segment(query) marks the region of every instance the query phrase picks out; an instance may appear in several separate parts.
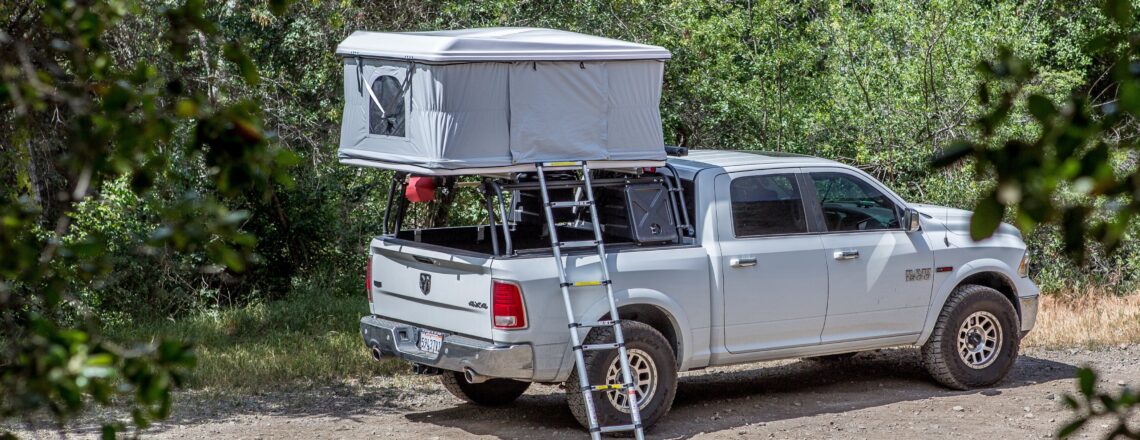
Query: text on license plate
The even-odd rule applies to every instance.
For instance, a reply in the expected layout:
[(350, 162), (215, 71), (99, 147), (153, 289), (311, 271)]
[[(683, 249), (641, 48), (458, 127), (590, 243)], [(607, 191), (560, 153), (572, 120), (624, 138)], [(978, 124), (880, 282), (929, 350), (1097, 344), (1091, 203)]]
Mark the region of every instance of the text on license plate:
[(437, 333), (421, 330), (419, 333), (419, 338), (417, 342), (417, 346), (419, 350), (435, 354), (439, 353), (442, 343), (443, 335)]

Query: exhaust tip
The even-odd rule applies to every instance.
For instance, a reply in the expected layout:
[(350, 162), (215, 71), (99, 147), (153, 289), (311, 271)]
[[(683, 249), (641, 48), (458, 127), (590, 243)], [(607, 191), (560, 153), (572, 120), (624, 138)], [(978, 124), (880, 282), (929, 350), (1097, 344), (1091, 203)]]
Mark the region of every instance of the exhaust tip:
[(379, 361), (382, 359), (383, 355), (379, 347), (377, 346), (372, 346), (371, 349), (371, 354), (374, 360)]
[(489, 378), (486, 376), (481, 375), (477, 373), (471, 368), (465, 368), (463, 372), (464, 372), (464, 376), (467, 381), (472, 384), (476, 384), (486, 382)]

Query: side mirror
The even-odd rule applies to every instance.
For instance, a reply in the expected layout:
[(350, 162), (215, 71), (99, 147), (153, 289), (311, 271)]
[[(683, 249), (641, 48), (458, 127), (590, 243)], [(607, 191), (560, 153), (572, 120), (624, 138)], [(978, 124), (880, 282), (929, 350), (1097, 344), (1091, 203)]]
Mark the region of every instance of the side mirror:
[(903, 220), (903, 227), (906, 232), (915, 232), (921, 229), (920, 219), (921, 215), (918, 211), (912, 208), (907, 208), (904, 213)]

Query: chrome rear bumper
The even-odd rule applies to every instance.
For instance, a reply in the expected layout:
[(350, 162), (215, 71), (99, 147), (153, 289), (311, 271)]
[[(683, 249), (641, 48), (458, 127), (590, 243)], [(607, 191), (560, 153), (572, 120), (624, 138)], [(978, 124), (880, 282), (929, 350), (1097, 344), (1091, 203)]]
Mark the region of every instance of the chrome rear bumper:
[(441, 369), (461, 372), (469, 369), (482, 376), (528, 380), (533, 377), (533, 350), (529, 344), (510, 345), (506, 344), (499, 344), (458, 335), (445, 335), (438, 354), (420, 350), (416, 345), (421, 330), (417, 327), (384, 319), (374, 315), (362, 317), (360, 324), (360, 329), (363, 340), (369, 348), (378, 348), (383, 355), (390, 355), (416, 363)]

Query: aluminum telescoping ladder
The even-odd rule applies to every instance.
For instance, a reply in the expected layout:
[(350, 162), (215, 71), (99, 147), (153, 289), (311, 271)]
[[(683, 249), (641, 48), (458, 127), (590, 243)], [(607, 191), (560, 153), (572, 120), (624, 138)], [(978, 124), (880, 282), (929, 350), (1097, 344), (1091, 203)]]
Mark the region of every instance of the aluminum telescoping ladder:
[[(601, 439), (601, 433), (633, 431), (638, 440), (643, 440), (644, 436), (637, 393), (637, 384), (633, 382), (627, 351), (615, 300), (611, 280), (606, 263), (606, 252), (596, 206), (589, 169), (584, 161), (568, 162), (549, 162), (537, 164), (537, 172), (546, 220), (561, 291), (569, 324), (570, 339), (574, 353), (579, 382), (579, 390), (582, 394), (588, 417), (590, 434), (593, 439)], [(592, 322), (578, 322), (571, 303), (571, 288), (582, 288), (587, 287), (604, 287), (608, 300), (611, 320)], [(588, 209), (595, 240), (563, 242), (559, 240), (553, 210), (577, 207)], [(617, 349), (621, 367), (622, 383), (593, 385), (588, 377), (584, 357), (584, 350), (606, 350)], [(563, 249), (593, 247), (597, 250), (602, 280), (568, 282), (562, 255)], [(608, 426), (600, 426), (594, 404), (593, 392), (609, 392), (614, 391), (627, 393), (631, 419), (631, 424)], [(548, 170), (570, 170), (581, 171), (585, 200), (561, 201), (550, 201), (545, 175)], [(607, 327), (612, 327), (615, 338), (614, 343), (583, 345), (580, 340), (578, 328)]]

